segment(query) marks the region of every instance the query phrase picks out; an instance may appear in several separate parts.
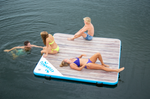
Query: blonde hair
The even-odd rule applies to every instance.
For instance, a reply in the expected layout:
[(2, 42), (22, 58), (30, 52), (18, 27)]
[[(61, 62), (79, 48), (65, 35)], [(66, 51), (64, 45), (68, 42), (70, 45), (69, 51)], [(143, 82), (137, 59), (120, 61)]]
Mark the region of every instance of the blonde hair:
[(67, 66), (69, 65), (69, 63), (62, 61), (60, 65), (60, 67)]
[(43, 30), (40, 34), (43, 41), (44, 45), (46, 45), (46, 39), (48, 36), (48, 32), (44, 31)]
[(91, 18), (90, 17), (86, 17), (82, 19), (88, 23), (91, 23)]

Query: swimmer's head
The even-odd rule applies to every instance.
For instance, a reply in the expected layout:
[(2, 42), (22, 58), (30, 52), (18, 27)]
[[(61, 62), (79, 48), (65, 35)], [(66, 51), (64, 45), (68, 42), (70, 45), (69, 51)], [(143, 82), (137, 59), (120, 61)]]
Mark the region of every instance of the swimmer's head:
[(83, 18), (84, 22), (89, 23), (87, 24), (91, 23), (91, 18), (90, 17), (87, 17)]
[(29, 41), (25, 41), (24, 43), (25, 49), (25, 51), (27, 51), (31, 50), (31, 45)]
[(29, 41), (25, 41), (24, 44), (24, 46), (29, 47), (31, 47), (31, 45)]
[(46, 45), (46, 39), (48, 36), (48, 32), (44, 31), (43, 30), (40, 34), (43, 41), (44, 45)]

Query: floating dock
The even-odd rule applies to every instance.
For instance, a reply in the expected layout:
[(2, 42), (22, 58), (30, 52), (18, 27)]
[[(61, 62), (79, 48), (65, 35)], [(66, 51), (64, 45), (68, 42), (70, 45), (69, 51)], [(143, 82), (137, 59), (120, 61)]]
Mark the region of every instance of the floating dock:
[[(68, 58), (68, 59), (80, 56), (81, 54), (85, 54), (88, 56), (84, 57), (83, 55), (83, 58), (89, 58), (93, 55), (98, 52), (101, 53), (104, 63), (110, 66), (109, 68), (116, 69), (120, 68), (120, 64), (121, 46), (121, 41), (118, 39), (107, 38), (95, 37), (90, 41), (83, 39), (83, 37), (80, 37), (76, 39), (73, 41), (68, 41), (67, 38), (73, 37), (73, 35), (60, 33), (55, 33), (53, 36), (60, 49), (59, 53), (52, 55), (49, 54), (46, 58), (41, 57), (33, 72), (35, 75), (40, 76), (44, 76), (42, 77), (48, 76), (52, 78), (64, 79), (69, 80), (85, 82), (102, 84), (111, 85), (116, 85), (118, 82), (118, 78), (119, 74), (115, 72), (108, 72), (101, 70), (91, 70), (83, 68), (81, 71), (74, 70), (69, 67), (69, 66), (62, 67), (58, 66), (60, 65), (62, 60), (66, 58)], [(96, 64), (101, 64), (99, 60), (97, 60)], [(54, 72), (55, 70), (56, 74)]]

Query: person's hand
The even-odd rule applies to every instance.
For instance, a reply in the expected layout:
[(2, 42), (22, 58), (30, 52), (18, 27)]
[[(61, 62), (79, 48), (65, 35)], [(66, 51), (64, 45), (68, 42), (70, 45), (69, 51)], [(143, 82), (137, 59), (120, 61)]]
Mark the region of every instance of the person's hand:
[(86, 54), (82, 54), (82, 56), (86, 56)]
[(5, 52), (9, 52), (9, 50), (7, 49), (5, 50), (3, 51)]

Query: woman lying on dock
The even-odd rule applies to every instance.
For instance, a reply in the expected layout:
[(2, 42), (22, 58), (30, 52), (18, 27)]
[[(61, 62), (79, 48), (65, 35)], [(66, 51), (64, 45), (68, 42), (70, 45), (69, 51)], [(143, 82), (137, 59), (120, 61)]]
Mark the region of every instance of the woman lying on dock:
[[(86, 56), (87, 55), (83, 54), (78, 57), (69, 59), (65, 59), (61, 62), (60, 67), (66, 66), (70, 65), (71, 68), (76, 70), (80, 71), (84, 68), (89, 69), (94, 69), (98, 70), (99, 69), (110, 72), (120, 72), (124, 70), (124, 67), (123, 67), (119, 69), (114, 69), (108, 68), (109, 66), (105, 64), (104, 63), (102, 59), (102, 57), (100, 53), (98, 53), (94, 54), (91, 58), (87, 59), (83, 59), (82, 56)], [(98, 58), (99, 60), (100, 61), (102, 65), (94, 63), (97, 61)]]
[(56, 43), (53, 36), (50, 34), (49, 35), (46, 31), (42, 31), (44, 32), (41, 32), (41, 37), (43, 41), (44, 45), (46, 45), (46, 47), (43, 47), (43, 51), (42, 49), (41, 54), (45, 53), (44, 56), (45, 57), (49, 54), (55, 54), (59, 52), (59, 47)]

